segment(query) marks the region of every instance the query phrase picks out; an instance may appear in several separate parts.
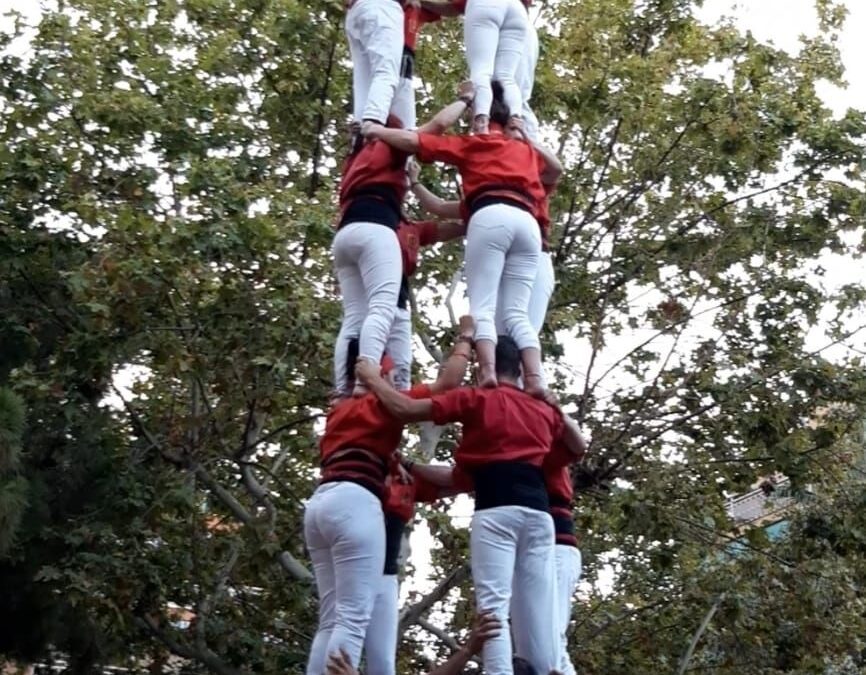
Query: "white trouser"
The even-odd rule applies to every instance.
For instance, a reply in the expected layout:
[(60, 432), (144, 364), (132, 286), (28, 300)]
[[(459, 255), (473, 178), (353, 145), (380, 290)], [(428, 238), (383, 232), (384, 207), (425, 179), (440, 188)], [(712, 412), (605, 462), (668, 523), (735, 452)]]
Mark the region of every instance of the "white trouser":
[(476, 115), (489, 115), (492, 102), (491, 80), (499, 80), (503, 86), (504, 100), (512, 115), (522, 115), (522, 99), (516, 76), (525, 48), (527, 28), (529, 23), (527, 11), (520, 0), (469, 0), (465, 11), (464, 36), (466, 56), (476, 94), (474, 111)]
[[(542, 252), (538, 262), (536, 275), (532, 288), (528, 310), (529, 321), (533, 329), (539, 334), (544, 323), (547, 310), (555, 285), (555, 277), (552, 256), (549, 252)], [(497, 334), (501, 335), (506, 333), (501, 302), (498, 300), (495, 319)], [(546, 386), (546, 375), (542, 367), (541, 378), (541, 386)], [(502, 293), (500, 288), (499, 298), (501, 301)]]
[[(538, 673), (548, 673), (559, 664), (559, 643), (557, 627), (553, 521), (548, 513), (518, 506), (503, 506), (477, 511), (472, 517), (470, 533), (471, 568), (478, 612), (492, 612), (506, 627), (510, 608), (516, 652), (534, 666)], [(489, 639), (483, 646), (484, 669), (487, 675), (513, 675), (511, 640), (507, 630), (503, 630), (498, 637)]]
[(501, 203), (487, 206), (474, 213), (469, 222), (465, 250), (465, 271), (470, 310), (476, 324), (475, 339), (496, 340), (495, 314), (499, 306), (505, 332), (515, 340), (519, 349), (539, 348), (538, 334), (529, 321), (528, 308), (541, 250), (540, 228), (533, 216), (520, 208)]
[(343, 318), (335, 349), (335, 388), (340, 393), (346, 393), (346, 364), (349, 338), (359, 337), (359, 356), (371, 359), (377, 363), (381, 360), (396, 312), (402, 273), (402, 260), (399, 242), (396, 233), (388, 227), (376, 223), (356, 222), (343, 226), (335, 236), (332, 249), (343, 305)]
[(412, 79), (400, 77), (398, 85), (391, 106), (391, 113), (395, 115), (401, 120), (404, 129), (414, 130), (417, 124), (416, 115), (414, 84)]
[(560, 647), (560, 665), (559, 670), (565, 675), (575, 675), (575, 670), (567, 650), (567, 634), (571, 617), (572, 600), (582, 572), (582, 561), (580, 551), (573, 546), (558, 544), (555, 547), (557, 598), (557, 613), (560, 623), (559, 627)]
[(398, 83), (403, 47), (403, 28), (404, 18), (402, 6), (393, 0), (357, 0), (347, 13), (345, 27), (351, 53), (353, 78), (353, 110), (357, 121), (368, 119), (375, 120), (385, 124)]
[(399, 390), (409, 390), (411, 382), (412, 348), (412, 326), (411, 311), (408, 306), (404, 309), (397, 307), (385, 350), (394, 362), (394, 385)]
[(396, 652), (397, 646), (399, 585), (397, 575), (382, 575), (379, 591), (376, 597), (372, 616), (368, 626), (364, 644), (364, 649), (366, 666), (365, 675), (396, 675)]
[(528, 21), (525, 47), (516, 76), (517, 82), (521, 92), (522, 104), (522, 113), (524, 121), (524, 129), (526, 133), (533, 141), (537, 140), (538, 130), (538, 119), (530, 107), (530, 101), (534, 85), (535, 72), (539, 56), (539, 45), (537, 31), (532, 23)]
[(306, 675), (323, 675), (328, 656), (344, 648), (356, 669), (359, 663), (365, 636), (372, 612), (384, 565), (385, 531), (381, 501), (368, 490), (350, 482), (334, 482), (319, 486), (307, 503), (304, 516), (304, 537), (313, 565), (319, 600), (319, 621), (306, 671)]

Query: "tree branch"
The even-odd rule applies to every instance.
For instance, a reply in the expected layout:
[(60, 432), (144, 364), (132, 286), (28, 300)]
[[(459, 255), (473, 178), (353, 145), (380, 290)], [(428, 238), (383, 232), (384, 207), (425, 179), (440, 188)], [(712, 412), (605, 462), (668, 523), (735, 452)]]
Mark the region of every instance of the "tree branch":
[(717, 598), (704, 617), (696, 632), (693, 636), (687, 649), (681, 660), (680, 665), (677, 671), (677, 675), (683, 675), (693, 655), (695, 649), (700, 639), (708, 626), (724, 597), (724, 592), (717, 597)]
[(244, 675), (243, 671), (238, 670), (222, 661), (213, 651), (206, 647), (193, 648), (177, 641), (164, 631), (152, 617), (145, 615), (133, 617), (134, 622), (138, 627), (152, 635), (174, 654), (183, 658), (197, 661), (219, 675)]
[(417, 623), (422, 616), (449, 593), (451, 589), (466, 580), (469, 576), (469, 567), (467, 563), (454, 569), (429, 593), (418, 602), (411, 606), (404, 608), (401, 612), (398, 634), (402, 635), (408, 628)]

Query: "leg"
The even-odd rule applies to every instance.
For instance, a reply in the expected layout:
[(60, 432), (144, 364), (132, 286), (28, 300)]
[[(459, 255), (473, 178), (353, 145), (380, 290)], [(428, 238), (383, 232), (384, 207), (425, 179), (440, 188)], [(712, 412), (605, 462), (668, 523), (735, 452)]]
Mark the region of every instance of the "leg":
[(493, 613), (502, 623), (503, 629), (499, 636), (488, 640), (483, 646), (483, 660), (485, 671), (488, 675), (512, 675), (512, 653), (510, 636), (506, 630), (514, 575), (517, 540), (517, 530), (521, 522), (519, 507), (506, 506), (476, 511), (472, 518), (470, 532), (470, 546), (472, 574), (475, 591), (477, 611)]
[(475, 338), (478, 344), (481, 369), (481, 386), (496, 384), (495, 373), (492, 367), (494, 361), (492, 355), (496, 340), (495, 314), (500, 283), (507, 252), (511, 245), (511, 235), (504, 220), (508, 207), (498, 203), (481, 209), (472, 216), (468, 230), (465, 251), (465, 266), (470, 312), (476, 322)]
[(559, 636), (557, 623), (554, 542), (553, 522), (548, 513), (517, 507), (524, 512), (523, 527), (520, 531), (513, 588), (514, 594), (512, 620), (514, 628), (515, 649), (520, 656), (530, 662), (539, 673), (548, 673), (558, 667), (559, 659)]
[(347, 360), (348, 344), (351, 338), (358, 338), (368, 311), (366, 295), (363, 282), (357, 262), (357, 245), (356, 241), (361, 223), (352, 223), (341, 229), (335, 237), (332, 251), (340, 290), (343, 309), (343, 318), (335, 346), (334, 363), (334, 382), (336, 392), (340, 395), (348, 395), (352, 392), (348, 382), (354, 378), (349, 378)]
[(335, 585), (335, 615), (334, 624), (326, 649), (326, 655), (338, 653), (343, 648), (356, 668), (359, 664), (363, 646), (384, 564), (385, 541), (384, 520), (380, 502), (372, 493), (353, 483), (335, 483), (335, 488), (328, 493), (331, 498), (327, 503), (327, 530), (334, 571)]
[(325, 669), (327, 657), (327, 646), (335, 622), (335, 583), (333, 561), (327, 541), (319, 528), (317, 521), (321, 506), (321, 496), (314, 493), (307, 506), (304, 516), (304, 530), (305, 542), (311, 557), (319, 601), (318, 614), (318, 627), (311, 648), (306, 671), (306, 675), (321, 675)]
[(391, 105), (391, 113), (395, 115), (401, 120), (404, 129), (412, 130), (416, 128), (416, 115), (415, 96), (413, 82), (411, 78), (401, 77)]
[(537, 140), (538, 128), (538, 120), (529, 105), (533, 91), (535, 74), (539, 53), (539, 48), (537, 32), (531, 21), (527, 21), (527, 28), (526, 41), (516, 77), (521, 94), (522, 102), (522, 113), (524, 120), (524, 129), (528, 137), (534, 141)]
[(499, 80), (502, 84), (504, 101), (513, 116), (521, 116), (523, 109), (523, 100), (517, 80), (517, 75), (527, 44), (528, 15), (520, 0), (507, 0), (504, 4), (506, 11), (500, 27), (499, 38), (496, 54), (493, 79)]
[(381, 585), (376, 600), (364, 643), (366, 666), (365, 675), (395, 675), (396, 669), (396, 653), (397, 645), (399, 585), (397, 575), (383, 575)]
[[(535, 331), (539, 334), (543, 325), (550, 299), (554, 290), (555, 282), (552, 258), (551, 254), (542, 252), (537, 266), (536, 276), (533, 282), (528, 309), (528, 316), (530, 324)], [(546, 377), (542, 366), (540, 372), (542, 386), (546, 386)]]
[(399, 391), (410, 389), (411, 381), (412, 349), (412, 326), (411, 311), (408, 306), (404, 309), (397, 308), (395, 316), (385, 350), (394, 362), (395, 368), (394, 382)]
[(353, 116), (356, 121), (362, 120), (371, 80), (371, 74), (369, 64), (363, 48), (359, 25), (361, 8), (358, 2), (347, 11), (345, 27), (349, 46), (352, 65), (353, 103)]
[(382, 358), (396, 312), (402, 273), (402, 260), (399, 243), (396, 233), (383, 225), (371, 223), (363, 223), (363, 235), (359, 239), (360, 254), (358, 258), (358, 266), (362, 279), (368, 310), (361, 327), (359, 341), (359, 357), (368, 358), (378, 363)]
[(581, 575), (582, 567), (580, 551), (572, 546), (557, 544), (555, 548), (557, 600), (557, 615), (560, 623), (559, 627), (560, 649), (560, 669), (564, 675), (574, 675), (575, 671), (567, 649), (567, 634), (571, 617), (572, 599)]
[(540, 251), (540, 233), (536, 221), (529, 213), (513, 207), (508, 207), (507, 221), (514, 234), (513, 243), (505, 259), (500, 289), (503, 320), (508, 334), (514, 339), (521, 351), (523, 367), (524, 390), (535, 395), (540, 395), (543, 391), (540, 381), (541, 377), (541, 366), (540, 345), (537, 333), (529, 322), (528, 308), (533, 286), (536, 276)]
[(474, 115), (489, 117), (492, 100), (491, 80), (494, 74), (500, 27), (504, 18), (506, 8), (500, 0), (472, 0), (467, 6), (464, 24), (464, 38), (466, 57), (471, 79), (475, 87)]
[(387, 119), (398, 83), (403, 50), (403, 29), (404, 17), (401, 5), (390, 0), (359, 0), (358, 5), (363, 14), (361, 28), (361, 37), (370, 73), (369, 85), (361, 120), (374, 120), (384, 124)]

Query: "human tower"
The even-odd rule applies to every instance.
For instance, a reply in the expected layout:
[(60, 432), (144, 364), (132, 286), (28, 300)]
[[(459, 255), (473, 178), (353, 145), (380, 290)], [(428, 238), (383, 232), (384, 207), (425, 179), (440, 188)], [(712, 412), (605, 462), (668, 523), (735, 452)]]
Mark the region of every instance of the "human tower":
[[(343, 303), (343, 320), (334, 351), (335, 392), (320, 445), (322, 480), (306, 506), (304, 530), (319, 595), (318, 625), (307, 667), (307, 675), (352, 671), (363, 662), (366, 675), (394, 675), (398, 617), (398, 557), (403, 531), (416, 505), (463, 492), (474, 494), (475, 508), (470, 531), (470, 562), (481, 635), (483, 666), (488, 675), (512, 675), (516, 661), (542, 675), (574, 672), (566, 650), (566, 632), (581, 565), (571, 510), (572, 486), (568, 468), (586, 449), (578, 428), (546, 391), (538, 336), (555, 283), (547, 244), (550, 226), (547, 203), (562, 170), (556, 157), (537, 143), (538, 123), (529, 106), (538, 54), (538, 38), (528, 16), (528, 0), (348, 0), (345, 25), (353, 62), (353, 138), (343, 169), (333, 255)], [(434, 382), (411, 384), (411, 321), (408, 281), (417, 266), (419, 247), (463, 237), (469, 314), (461, 318), (453, 347)], [(469, 80), (458, 87), (458, 98), (417, 129), (413, 84), (416, 39), (422, 24), (462, 14)], [(422, 465), (401, 456), (398, 450), (406, 422), (461, 423), (462, 437), (451, 466)], [(456, 166), (461, 177), (462, 199), (444, 202), (420, 185), (412, 154), (421, 162), (441, 162)], [(404, 215), (403, 202), (409, 189), (439, 221), (412, 222)], [(470, 110), (473, 129), (463, 136), (445, 132)], [(462, 386), (472, 356), (477, 360), (474, 386)]]

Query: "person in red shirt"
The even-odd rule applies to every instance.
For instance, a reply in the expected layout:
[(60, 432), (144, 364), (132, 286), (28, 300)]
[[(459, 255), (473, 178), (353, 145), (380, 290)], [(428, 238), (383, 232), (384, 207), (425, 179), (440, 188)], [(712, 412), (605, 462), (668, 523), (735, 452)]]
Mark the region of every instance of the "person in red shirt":
[(496, 339), (495, 314), (498, 302), (502, 304), (505, 327), (521, 349), (526, 391), (539, 396), (543, 394), (540, 348), (537, 333), (529, 322), (528, 306), (541, 248), (541, 235), (534, 215), (538, 208), (538, 197), (545, 192), (541, 184), (554, 182), (563, 169), (555, 157), (544, 154), (530, 144), (505, 134), (510, 115), (501, 98), (501, 89), (497, 87), (490, 134), (479, 136), (445, 136), (387, 128), (369, 124), (364, 130), (366, 137), (387, 142), (401, 152), (416, 153), (419, 161), (442, 161), (455, 165), (460, 172), (463, 182), (465, 214), (469, 221), (465, 253), (466, 281), (471, 313), (476, 323), (476, 349), (479, 357), (481, 386), (496, 386), (494, 356)]
[[(542, 250), (533, 283), (527, 312), (530, 323), (536, 332), (540, 333), (555, 286), (555, 272), (549, 244), (551, 225), (549, 210), (549, 199), (557, 185), (556, 181), (549, 184), (542, 183), (543, 195), (539, 200), (535, 215), (541, 229), (542, 237)], [(410, 182), (410, 189), (423, 209), (433, 215), (448, 218), (460, 217), (462, 201), (441, 199), (418, 181), (421, 168), (411, 159), (407, 169)], [(495, 315), (495, 322), (497, 333), (506, 333), (503, 303), (498, 302)], [(542, 384), (546, 386), (546, 375), (541, 368)], [(538, 146), (541, 152), (550, 153), (548, 149)]]
[[(520, 373), (520, 355), (514, 340), (501, 335), (496, 346), (496, 366), (500, 386), (493, 389), (465, 387), (427, 398), (407, 397), (392, 389), (369, 364), (359, 361), (356, 371), (392, 415), (401, 420), (431, 420), (438, 424), (461, 421), (463, 436), (454, 456), (457, 469), (471, 477), (476, 506), (471, 525), (470, 548), (473, 579), (478, 610), (492, 613), (503, 623), (507, 620), (512, 598), (514, 611), (520, 613), (521, 630), (514, 635), (515, 650), (539, 672), (548, 673), (559, 664), (559, 643), (556, 625), (554, 535), (542, 465), (554, 441), (559, 440), (576, 455), (583, 446), (579, 431), (556, 407), (526, 394), (516, 386)], [(491, 675), (511, 675), (511, 642), (505, 635), (491, 640), (484, 646), (484, 668)]]
[(411, 376), (412, 354), (412, 324), (410, 300), (410, 279), (417, 270), (420, 248), (438, 243), (445, 242), (461, 237), (465, 234), (466, 227), (459, 221), (414, 221), (405, 218), (400, 224), (397, 233), (402, 255), (403, 272), (395, 316), (385, 349), (394, 361), (396, 386), (400, 389), (407, 389)]
[[(558, 634), (560, 641), (560, 659), (559, 670), (565, 675), (575, 675), (575, 670), (567, 650), (569, 624), (571, 619), (572, 602), (582, 571), (582, 561), (574, 526), (574, 520), (572, 510), (573, 486), (569, 465), (581, 459), (586, 450), (585, 443), (577, 455), (561, 443), (555, 443), (545, 460), (543, 468), (555, 535), (556, 597), (557, 602)], [(519, 631), (519, 622), (515, 629)]]
[(386, 535), (385, 560), (381, 585), (376, 596), (364, 643), (365, 675), (395, 675), (399, 616), (398, 604), (399, 592), (399, 561), (405, 529), (413, 517), (416, 503), (433, 502), (452, 493), (419, 477), (413, 478), (398, 463), (386, 481), (386, 496), (383, 501)]
[[(338, 396), (347, 395), (346, 358), (348, 340), (359, 336), (360, 356), (378, 364), (385, 349), (397, 309), (403, 273), (403, 261), (398, 232), (407, 184), (405, 167), (408, 155), (382, 142), (362, 143), (359, 136), (344, 164), (339, 193), (340, 213), (332, 251), (343, 307), (343, 318), (335, 347), (334, 364), (335, 389)], [(440, 133), (453, 124), (465, 111), (472, 90), (464, 89), (461, 100), (447, 106), (421, 128), (426, 133)], [(393, 114), (389, 119), (389, 125), (400, 129), (401, 122)], [(408, 387), (408, 379), (400, 385)], [(363, 394), (359, 387), (355, 394)]]
[[(320, 440), (321, 474), (320, 484), (307, 503), (304, 516), (304, 537), (312, 562), (319, 599), (319, 620), (306, 671), (307, 675), (322, 675), (328, 655), (345, 648), (355, 666), (359, 662), (364, 639), (384, 566), (386, 540), (382, 504), (387, 476), (397, 460), (395, 453), (402, 437), (403, 423), (389, 414), (374, 395), (338, 399), (329, 410), (324, 433)], [(462, 317), (457, 341), (437, 380), (431, 384), (417, 385), (407, 392), (410, 397), (425, 397), (441, 393), (459, 385), (464, 377), (470, 353), (471, 317)]]

